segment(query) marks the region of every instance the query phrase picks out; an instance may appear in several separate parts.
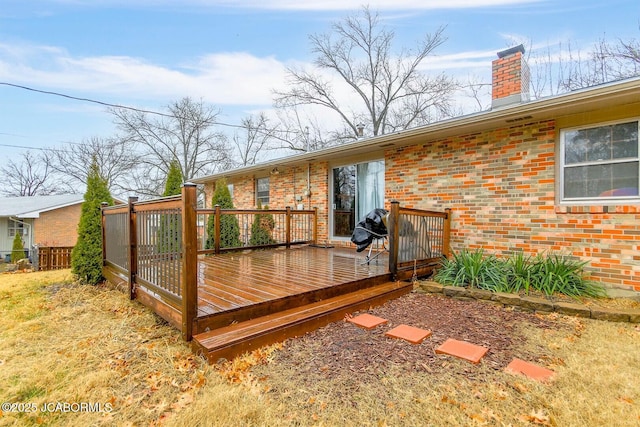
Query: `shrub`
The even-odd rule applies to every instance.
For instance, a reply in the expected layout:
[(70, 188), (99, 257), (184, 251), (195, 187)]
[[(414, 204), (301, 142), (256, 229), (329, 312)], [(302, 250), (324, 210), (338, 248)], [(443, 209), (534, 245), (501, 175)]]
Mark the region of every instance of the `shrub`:
[(464, 250), (457, 254), (453, 253), (453, 259), (444, 259), (433, 279), (445, 285), (475, 287), (496, 292), (509, 292), (513, 293), (522, 292), (529, 293), (531, 289), (541, 292), (548, 296), (558, 293), (576, 297), (581, 296), (598, 297), (606, 295), (603, 287), (587, 279), (584, 273), (585, 262), (578, 261), (570, 257), (557, 254), (530, 256), (519, 253), (505, 260), (498, 259), (493, 255), (486, 256), (482, 250), (470, 252)]
[(506, 265), (507, 282), (511, 284), (512, 292), (524, 291), (525, 293), (529, 293), (533, 279), (534, 281), (535, 264), (538, 262), (539, 256), (535, 259), (528, 255), (518, 252), (507, 260)]
[[(158, 253), (175, 253), (180, 252), (181, 242), (181, 217), (177, 214), (163, 214), (160, 218), (160, 225), (158, 231)], [(182, 190), (181, 188), (183, 180), (182, 172), (180, 170), (178, 162), (175, 159), (170, 165), (165, 184), (164, 197), (180, 195)]]
[[(277, 242), (272, 237), (272, 233), (275, 226), (275, 220), (271, 214), (255, 214), (251, 229), (251, 235), (249, 243), (250, 246), (256, 246), (273, 244)], [(257, 209), (263, 209), (259, 200)], [(268, 205), (263, 208), (268, 210)]]
[[(240, 231), (238, 220), (234, 215), (221, 215), (220, 224), (220, 234), (221, 236), (220, 247), (223, 248), (243, 247), (239, 237)], [(225, 178), (216, 181), (214, 194), (212, 200), (212, 206), (218, 205), (223, 209), (234, 209), (233, 202)], [(205, 245), (206, 249), (214, 249), (215, 221), (215, 216), (210, 214), (207, 225), (207, 239)]]
[(175, 160), (171, 162), (170, 166), (165, 183), (165, 187), (164, 191), (163, 196), (181, 195), (181, 188), (183, 181), (183, 177), (178, 162)]
[(502, 262), (493, 255), (485, 256), (483, 250), (479, 249), (472, 252), (464, 250), (457, 254), (453, 253), (453, 260), (443, 259), (441, 266), (436, 274), (435, 279), (441, 283), (456, 286), (466, 286), (495, 291), (502, 291), (506, 286), (506, 279)]
[(82, 283), (95, 285), (103, 281), (102, 270), (103, 259), (102, 248), (101, 205), (103, 201), (113, 206), (113, 200), (108, 189), (106, 180), (100, 176), (97, 161), (94, 159), (90, 167), (87, 178), (87, 187), (82, 205), (80, 221), (78, 227), (78, 240), (72, 251), (71, 260), (72, 272)]
[(605, 291), (602, 287), (586, 278), (584, 274), (584, 267), (587, 263), (576, 260), (570, 257), (557, 254), (551, 254), (545, 257), (538, 257), (537, 262), (533, 264), (533, 280), (532, 287), (548, 296), (552, 295), (556, 292), (571, 296), (579, 296), (600, 297), (605, 295)]
[(12, 263), (15, 263), (21, 259), (25, 258), (24, 244), (20, 232), (16, 232), (13, 240), (11, 256), (10, 257)]

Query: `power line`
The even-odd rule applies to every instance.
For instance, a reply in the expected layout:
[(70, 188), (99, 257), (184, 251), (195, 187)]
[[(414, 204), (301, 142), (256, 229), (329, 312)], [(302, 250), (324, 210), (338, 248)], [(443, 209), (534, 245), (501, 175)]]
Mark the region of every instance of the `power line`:
[(0, 82), (0, 85), (3, 85), (43, 94), (51, 95), (65, 98), (75, 100), (92, 103), (108, 107), (124, 109), (139, 112), (158, 115), (173, 118), (176, 116), (170, 114), (149, 110), (141, 109), (133, 107), (96, 100), (88, 98), (74, 96), (58, 92), (51, 91), (47, 91), (26, 86), (5, 82)]
[[(171, 114), (150, 110), (102, 101), (84, 97), (79, 97), (54, 91), (48, 91), (27, 86), (6, 82), (0, 82), (0, 85), (12, 87), (33, 92), (49, 95), (56, 96), (79, 101), (92, 103), (108, 107), (133, 111), (143, 113), (156, 115), (164, 117), (181, 119), (181, 117)], [(245, 126), (226, 123), (218, 121), (214, 121), (214, 124), (239, 129), (245, 129)], [(265, 135), (269, 135), (283, 142), (291, 143), (292, 142), (283, 137), (279, 137), (261, 130), (256, 131)], [(274, 130), (271, 131), (286, 134), (297, 134), (300, 132), (284, 130)], [(5, 135), (11, 135), (6, 133), (1, 133)]]
[[(57, 148), (35, 147), (29, 146), (25, 146), (9, 144), (1, 144), (0, 142), (0, 147), (17, 148), (21, 149), (34, 150), (44, 151), (59, 152), (71, 153), (70, 151)], [(73, 144), (82, 145), (84, 144), (78, 143), (71, 143)]]

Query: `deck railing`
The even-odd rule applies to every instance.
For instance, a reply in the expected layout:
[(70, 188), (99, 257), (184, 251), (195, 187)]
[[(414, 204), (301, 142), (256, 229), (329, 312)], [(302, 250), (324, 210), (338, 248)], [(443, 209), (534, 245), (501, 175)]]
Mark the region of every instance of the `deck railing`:
[[(196, 185), (184, 184), (181, 195), (138, 203), (137, 198), (130, 198), (128, 204), (111, 207), (104, 206), (102, 210), (103, 238), (103, 257), (106, 277), (121, 283), (127, 283), (131, 299), (137, 298), (182, 331), (183, 340), (192, 339), (194, 322), (197, 318), (198, 255), (216, 253), (226, 251), (294, 245), (317, 242), (317, 210), (249, 210), (221, 209), (218, 205), (212, 209), (197, 209)], [(434, 264), (449, 251), (450, 212), (435, 212), (401, 208), (397, 202), (392, 202), (389, 220), (390, 272), (398, 278), (432, 269)]]
[(197, 223), (205, 230), (199, 230), (199, 254), (221, 253), (227, 251), (284, 246), (288, 248), (292, 245), (311, 243), (317, 241), (317, 210), (294, 210), (288, 207), (282, 210), (256, 209), (245, 210), (225, 209), (216, 206), (212, 209), (197, 209)]
[(427, 271), (432, 270), (442, 257), (447, 257), (449, 253), (450, 222), (451, 210), (447, 209), (443, 212), (402, 208), (397, 201), (392, 201), (388, 223), (389, 229), (389, 244), (390, 248), (389, 261), (390, 272), (397, 277), (418, 276)]

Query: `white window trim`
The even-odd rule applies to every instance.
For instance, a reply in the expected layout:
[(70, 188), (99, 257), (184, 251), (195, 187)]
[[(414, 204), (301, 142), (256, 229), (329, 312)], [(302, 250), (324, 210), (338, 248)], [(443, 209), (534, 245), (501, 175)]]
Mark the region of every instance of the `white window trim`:
[[(635, 203), (640, 202), (640, 196), (598, 197), (571, 198), (567, 199), (564, 195), (565, 159), (565, 136), (567, 132), (589, 129), (631, 122), (635, 121), (638, 126), (638, 156), (636, 159), (630, 158), (613, 160), (606, 162), (606, 164), (625, 163), (632, 161), (638, 161), (640, 170), (640, 117), (631, 117), (618, 120), (601, 122), (561, 129), (559, 137), (559, 156), (560, 160), (559, 169), (559, 185), (558, 190), (560, 195), (559, 200), (561, 205), (601, 205), (614, 204)], [(586, 162), (579, 165), (582, 166), (601, 164), (604, 162)]]
[(258, 204), (259, 199), (260, 201), (258, 194), (258, 181), (263, 179), (267, 179), (269, 183), (269, 195), (267, 196), (269, 200), (268, 199), (267, 203), (263, 203), (261, 202), (263, 208), (271, 202), (270, 197), (271, 181), (269, 176), (262, 176), (260, 177), (256, 177), (255, 184), (255, 201), (256, 207)]
[(15, 238), (15, 235), (18, 230), (20, 231), (20, 235), (24, 238), (26, 229), (25, 224), (24, 222), (10, 218), (9, 217), (7, 227), (7, 231), (8, 237), (13, 238), (11, 239)]

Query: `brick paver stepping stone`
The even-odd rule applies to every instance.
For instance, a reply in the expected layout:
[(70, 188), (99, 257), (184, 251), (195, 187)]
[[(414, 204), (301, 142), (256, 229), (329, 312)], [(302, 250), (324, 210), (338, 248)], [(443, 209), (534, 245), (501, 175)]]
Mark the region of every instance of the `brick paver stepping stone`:
[(433, 333), (429, 330), (426, 330), (402, 324), (386, 332), (385, 335), (394, 338), (403, 339), (410, 342), (414, 344), (419, 344), (431, 335)]
[(555, 373), (555, 372), (546, 368), (515, 358), (505, 369), (506, 372), (525, 375), (527, 377), (534, 380), (544, 382), (550, 379)]
[(358, 316), (346, 319), (347, 321), (352, 323), (360, 327), (367, 329), (372, 329), (380, 325), (385, 324), (389, 321), (380, 317), (379, 317), (364, 313)]
[(486, 354), (489, 349), (485, 347), (480, 346), (463, 341), (459, 341), (454, 339), (448, 339), (434, 351), (438, 354), (445, 354), (467, 360), (475, 364), (479, 363), (482, 357)]

